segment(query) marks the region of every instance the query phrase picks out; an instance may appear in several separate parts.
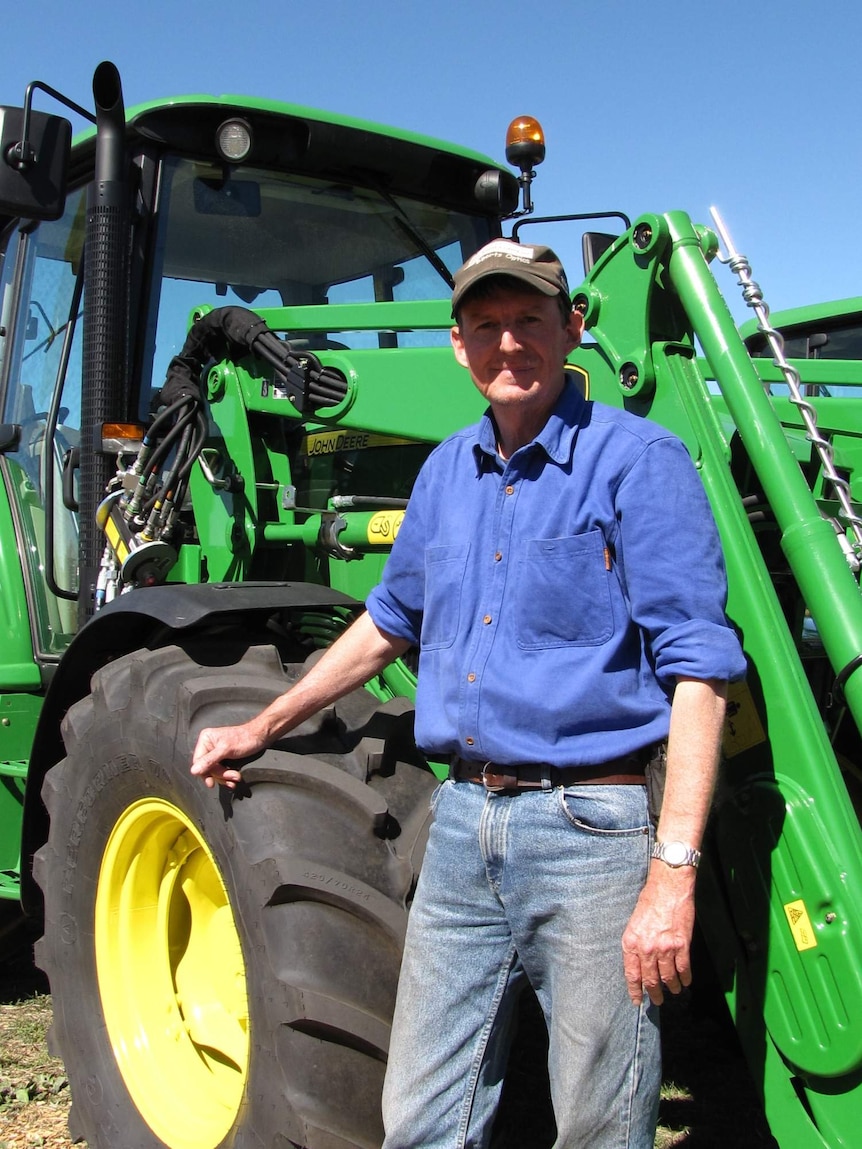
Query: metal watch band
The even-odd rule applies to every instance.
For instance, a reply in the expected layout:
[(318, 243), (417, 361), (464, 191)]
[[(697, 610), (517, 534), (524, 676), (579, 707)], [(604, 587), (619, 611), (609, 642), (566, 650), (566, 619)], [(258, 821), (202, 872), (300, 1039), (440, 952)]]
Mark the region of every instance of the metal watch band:
[(662, 861), (673, 868), (687, 866), (698, 867), (702, 852), (679, 841), (664, 842), (656, 840), (651, 851), (651, 857)]

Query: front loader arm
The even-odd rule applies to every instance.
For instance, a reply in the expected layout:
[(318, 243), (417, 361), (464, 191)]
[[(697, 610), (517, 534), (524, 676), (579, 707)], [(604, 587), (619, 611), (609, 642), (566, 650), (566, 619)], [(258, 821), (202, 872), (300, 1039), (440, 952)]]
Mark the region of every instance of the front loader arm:
[[(643, 217), (603, 255), (576, 296), (595, 344), (574, 356), (590, 373), (591, 395), (658, 420), (684, 439), (702, 476), (722, 539), (729, 579), (728, 613), (740, 632), (750, 667), (747, 685), (732, 691), (722, 776), (699, 893), (699, 921), (781, 1149), (853, 1145), (862, 1113), (862, 835), (848, 788), (855, 767), (836, 753), (838, 721), (828, 707), (846, 707), (844, 725), (856, 723), (851, 744), (858, 752), (862, 679), (855, 671), (862, 648), (862, 595), (834, 529), (814, 492), (816, 459), (768, 393), (744, 346), (707, 263), (717, 251), (716, 238), (682, 213)], [(845, 435), (862, 434), (861, 408)], [(843, 702), (827, 686), (843, 679)]]

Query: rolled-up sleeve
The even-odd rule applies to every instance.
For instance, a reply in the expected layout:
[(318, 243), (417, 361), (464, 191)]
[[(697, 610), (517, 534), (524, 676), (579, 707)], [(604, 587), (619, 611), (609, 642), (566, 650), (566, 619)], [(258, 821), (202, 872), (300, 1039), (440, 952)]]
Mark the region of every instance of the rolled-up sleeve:
[(670, 437), (647, 442), (622, 478), (615, 496), (619, 529), (619, 557), (634, 620), (646, 635), (657, 678), (667, 687), (678, 677), (735, 681), (745, 676), (746, 664), (737, 634), (726, 619), (727, 580), (719, 537), (704, 488), (683, 443)]
[(402, 523), (385, 566), (382, 580), (371, 592), (366, 601), (366, 607), (375, 624), (386, 633), (419, 644), (425, 597), (425, 542), (426, 488), (424, 472), (420, 470)]

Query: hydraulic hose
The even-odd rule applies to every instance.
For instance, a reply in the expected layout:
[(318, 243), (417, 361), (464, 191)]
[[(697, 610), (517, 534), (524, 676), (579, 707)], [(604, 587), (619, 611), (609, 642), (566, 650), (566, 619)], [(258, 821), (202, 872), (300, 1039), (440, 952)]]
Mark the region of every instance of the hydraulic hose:
[(198, 319), (190, 330), (182, 350), (170, 363), (160, 397), (161, 404), (170, 404), (182, 397), (201, 398), (200, 375), (207, 362), (229, 357), (235, 358), (252, 353), (273, 367), (300, 412), (320, 407), (338, 405), (345, 397), (348, 391), (346, 380), (338, 372), (322, 366), (315, 356), (308, 353), (299, 356), (292, 352), (288, 344), (277, 336), (256, 313), (241, 307), (226, 307), (215, 309)]

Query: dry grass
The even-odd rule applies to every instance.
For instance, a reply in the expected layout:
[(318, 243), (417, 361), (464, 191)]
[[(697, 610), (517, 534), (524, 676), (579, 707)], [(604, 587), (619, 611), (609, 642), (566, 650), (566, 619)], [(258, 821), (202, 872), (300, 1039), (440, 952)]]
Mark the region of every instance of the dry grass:
[(70, 1103), (69, 1089), (62, 1062), (50, 1056), (47, 1049), (46, 1034), (51, 1022), (51, 1005), (44, 979), (27, 961), (4, 967), (0, 979), (0, 1149), (70, 1149), (73, 1143), (68, 1135), (67, 1122)]

